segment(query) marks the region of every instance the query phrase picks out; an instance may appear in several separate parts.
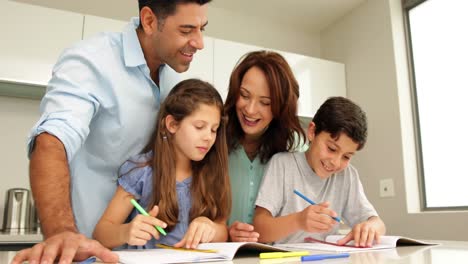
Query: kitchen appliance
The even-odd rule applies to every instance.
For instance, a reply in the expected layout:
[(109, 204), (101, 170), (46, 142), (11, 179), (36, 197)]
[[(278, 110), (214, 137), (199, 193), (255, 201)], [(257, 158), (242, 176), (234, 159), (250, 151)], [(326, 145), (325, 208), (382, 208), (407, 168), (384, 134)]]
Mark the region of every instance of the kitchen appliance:
[(15, 188), (7, 190), (6, 195), (2, 229), (0, 231), (0, 251), (5, 245), (10, 246), (12, 245), (29, 247), (43, 240), (43, 236), (39, 227), (39, 222), (35, 213), (35, 207), (32, 205), (29, 190), (21, 188)]
[(31, 221), (30, 217), (31, 209), (30, 194), (29, 190), (22, 188), (12, 188), (7, 191), (6, 195), (4, 212), (3, 231), (16, 230), (25, 230), (30, 228)]

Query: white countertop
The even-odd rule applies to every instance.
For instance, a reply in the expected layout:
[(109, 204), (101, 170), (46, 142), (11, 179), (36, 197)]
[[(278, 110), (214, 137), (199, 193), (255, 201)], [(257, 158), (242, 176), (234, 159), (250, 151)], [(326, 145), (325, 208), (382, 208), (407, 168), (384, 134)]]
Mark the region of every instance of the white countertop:
[[(441, 244), (437, 246), (413, 246), (399, 247), (394, 249), (352, 253), (350, 258), (344, 259), (329, 260), (314, 262), (310, 262), (311, 264), (316, 263), (347, 263), (370, 264), (378, 263), (420, 264), (424, 264), (428, 263), (435, 264), (460, 263), (468, 263), (468, 241), (435, 241)], [(259, 260), (258, 255), (253, 256), (251, 255), (247, 256), (241, 255), (235, 257), (233, 261), (221, 262), (208, 262), (212, 264), (219, 263), (244, 264), (267, 264), (282, 263), (293, 264), (302, 263), (296, 258), (289, 258), (265, 260)], [(16, 252), (14, 251), (0, 251), (0, 263), (10, 263)], [(311, 254), (319, 253), (311, 251)], [(323, 254), (325, 252), (319, 252)]]
[(33, 231), (31, 230), (17, 230), (3, 231), (4, 230), (0, 231), (0, 245), (5, 244), (30, 244), (37, 243), (43, 240), (43, 236), (40, 230)]

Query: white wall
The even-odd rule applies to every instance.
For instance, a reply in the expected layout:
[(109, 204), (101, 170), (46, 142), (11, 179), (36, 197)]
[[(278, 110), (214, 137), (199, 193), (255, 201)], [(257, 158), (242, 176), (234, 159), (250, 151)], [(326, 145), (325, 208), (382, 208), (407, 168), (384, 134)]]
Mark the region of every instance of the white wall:
[[(403, 34), (401, 0), (369, 0), (321, 33), (322, 58), (341, 62), (346, 65), (347, 87), (348, 96), (359, 104), (367, 112), (369, 124), (369, 134), (367, 146), (354, 158), (353, 164), (358, 168), (366, 193), (386, 223), (389, 234), (404, 235), (428, 239), (466, 240), (468, 236), (467, 226), (468, 212), (442, 212), (418, 213), (417, 203), (418, 189), (415, 185), (417, 176), (414, 164), (414, 147), (409, 100), (409, 83)], [(391, 178), (395, 181), (395, 197), (387, 198), (379, 198), (379, 180)], [(412, 213), (408, 213), (407, 193), (412, 200), (411, 209)]]
[(39, 117), (39, 100), (34, 100), (24, 99), (0, 96), (0, 123), (2, 127), (0, 137), (0, 162), (1, 166), (0, 175), (0, 227), (3, 227), (3, 216), (6, 193), (7, 189), (18, 187), (30, 189), (29, 185), (28, 168), (28, 161), (26, 153), (26, 144), (27, 136), (31, 128)]

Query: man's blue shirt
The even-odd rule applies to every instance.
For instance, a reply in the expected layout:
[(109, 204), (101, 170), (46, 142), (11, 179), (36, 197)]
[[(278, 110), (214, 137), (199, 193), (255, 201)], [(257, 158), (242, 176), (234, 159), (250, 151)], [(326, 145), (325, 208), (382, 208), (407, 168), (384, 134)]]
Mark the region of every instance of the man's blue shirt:
[(46, 93), (41, 103), (41, 118), (33, 128), (28, 143), (29, 154), (32, 149), (35, 137), (41, 133), (46, 132), (55, 136), (64, 144), (68, 160), (71, 177), (71, 191), (72, 205), (76, 223), (80, 232), (90, 237), (97, 222), (107, 206), (115, 191), (119, 168), (128, 158), (139, 153), (148, 142), (153, 131), (161, 101), (165, 98), (170, 90), (180, 80), (178, 74), (171, 68), (163, 65), (159, 70), (159, 88), (153, 81), (135, 30), (138, 24), (138, 18), (133, 18), (121, 33), (102, 33), (81, 42), (63, 52), (55, 66)]

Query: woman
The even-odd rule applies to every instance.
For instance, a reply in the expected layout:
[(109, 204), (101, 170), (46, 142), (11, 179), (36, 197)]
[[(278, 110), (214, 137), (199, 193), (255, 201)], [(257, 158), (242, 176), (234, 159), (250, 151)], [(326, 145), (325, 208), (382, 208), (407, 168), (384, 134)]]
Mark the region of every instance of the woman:
[[(229, 224), (229, 234), (231, 241), (257, 241), (258, 233), (254, 231), (252, 223), (256, 197), (266, 164), (273, 155), (279, 152), (292, 151), (306, 138), (299, 121), (297, 114), (299, 91), (299, 87), (290, 67), (285, 59), (278, 53), (271, 51), (256, 51), (245, 54), (232, 72), (229, 85), (229, 89), (225, 104), (225, 109), (229, 119), (227, 127), (227, 138), (229, 154), (229, 170), (232, 192), (232, 209)], [(299, 141), (295, 140), (299, 135)]]

